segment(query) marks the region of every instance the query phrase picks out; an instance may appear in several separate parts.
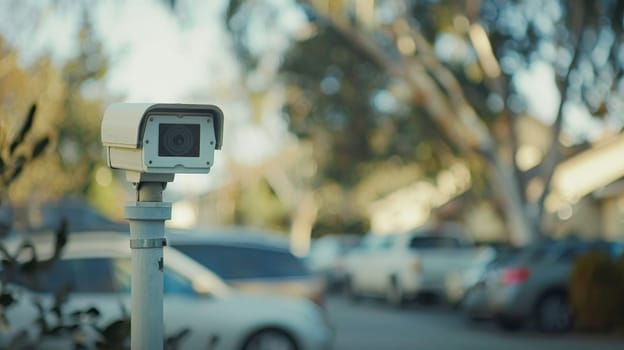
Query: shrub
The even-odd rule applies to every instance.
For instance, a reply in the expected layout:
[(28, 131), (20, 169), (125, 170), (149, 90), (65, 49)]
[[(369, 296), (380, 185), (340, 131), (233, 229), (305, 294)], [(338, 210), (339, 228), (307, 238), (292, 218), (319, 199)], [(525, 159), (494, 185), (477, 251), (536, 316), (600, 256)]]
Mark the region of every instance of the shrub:
[(569, 287), (570, 301), (578, 326), (584, 329), (595, 331), (606, 331), (618, 327), (624, 326), (624, 256), (615, 261), (605, 253), (597, 252), (590, 252), (576, 259), (571, 275)]

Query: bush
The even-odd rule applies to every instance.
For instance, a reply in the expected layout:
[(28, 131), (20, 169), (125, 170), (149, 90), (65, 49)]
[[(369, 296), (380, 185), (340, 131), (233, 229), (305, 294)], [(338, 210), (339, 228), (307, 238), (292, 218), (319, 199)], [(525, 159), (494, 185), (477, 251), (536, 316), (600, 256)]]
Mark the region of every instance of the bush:
[[(69, 308), (68, 301), (71, 297), (72, 285), (65, 285), (56, 290), (51, 298), (43, 298), (30, 290), (36, 290), (40, 282), (39, 278), (47, 273), (60, 258), (69, 238), (66, 221), (61, 219), (61, 224), (56, 231), (52, 258), (45, 260), (39, 260), (35, 245), (26, 236), (20, 239), (19, 249), (13, 254), (6, 248), (4, 242), (0, 240), (0, 348), (9, 350), (49, 348), (58, 349), (130, 350), (130, 314), (120, 302), (120, 319), (107, 320), (104, 324), (96, 304), (83, 309)], [(16, 320), (9, 317), (10, 309), (23, 307), (30, 302), (37, 313), (30, 323), (15, 325)], [(190, 332), (189, 328), (183, 328), (177, 333), (164, 337), (164, 349), (169, 350), (179, 349), (181, 343)], [(31, 258), (25, 260), (20, 258), (21, 252), (30, 250)]]
[(579, 328), (595, 331), (605, 331), (624, 326), (624, 256), (615, 261), (605, 253), (591, 252), (580, 257), (576, 260), (571, 274), (569, 288), (570, 302)]

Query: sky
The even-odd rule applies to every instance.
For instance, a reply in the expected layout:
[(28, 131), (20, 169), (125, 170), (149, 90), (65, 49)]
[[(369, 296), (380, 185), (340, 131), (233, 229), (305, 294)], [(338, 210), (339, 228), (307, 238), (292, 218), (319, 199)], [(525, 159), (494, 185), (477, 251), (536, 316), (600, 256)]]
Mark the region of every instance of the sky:
[[(527, 101), (528, 109), (529, 114), (546, 124), (550, 124), (555, 120), (558, 110), (560, 99), (560, 95), (555, 84), (555, 73), (552, 66), (542, 61), (536, 61), (528, 69), (520, 73), (514, 78), (514, 82), (524, 97)], [(564, 108), (564, 116), (565, 129), (573, 140), (585, 140), (583, 139), (595, 140), (601, 137), (605, 127), (592, 118), (589, 112), (581, 105), (568, 104)]]

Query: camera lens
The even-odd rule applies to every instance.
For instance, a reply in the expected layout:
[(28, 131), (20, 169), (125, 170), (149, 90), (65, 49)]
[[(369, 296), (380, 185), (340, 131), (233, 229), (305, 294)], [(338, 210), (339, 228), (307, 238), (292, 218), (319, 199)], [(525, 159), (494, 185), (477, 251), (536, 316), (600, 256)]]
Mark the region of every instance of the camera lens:
[(199, 144), (200, 124), (170, 124), (164, 123), (159, 125), (159, 148), (158, 155), (164, 157), (199, 157)]

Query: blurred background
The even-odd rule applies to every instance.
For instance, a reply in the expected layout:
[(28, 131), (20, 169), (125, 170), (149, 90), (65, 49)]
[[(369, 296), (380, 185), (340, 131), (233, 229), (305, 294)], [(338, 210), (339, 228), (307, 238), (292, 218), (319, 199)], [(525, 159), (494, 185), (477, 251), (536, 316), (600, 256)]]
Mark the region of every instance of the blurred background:
[[(113, 102), (215, 103), (225, 112), (224, 141), (209, 175), (178, 175), (165, 192), (165, 200), (174, 203), (169, 229), (203, 231), (218, 228), (249, 227), (272, 232), (287, 243), (288, 249), (327, 284), (326, 310), (336, 329), (334, 348), (344, 349), (440, 347), (515, 348), (622, 346), (622, 317), (609, 319), (606, 333), (569, 339), (527, 333), (508, 335), (481, 323), (466, 325), (449, 304), (459, 309), (470, 287), (488, 285), (488, 275), (515, 286), (534, 276), (532, 248), (539, 246), (565, 270), (557, 287), (544, 286), (526, 303), (531, 310), (553, 293), (568, 305), (575, 258), (599, 246), (621, 269), (601, 276), (621, 290), (595, 292), (611, 303), (604, 308), (624, 311), (624, 264), (616, 260), (624, 240), (624, 116), (624, 43), (622, 38), (624, 2), (613, 0), (590, 1), (410, 0), (146, 0), (93, 2), (80, 0), (0, 0), (0, 223), (5, 234), (53, 230), (65, 218), (69, 232), (88, 230), (127, 230), (122, 206), (135, 195), (123, 172), (107, 169), (100, 141), (100, 125), (105, 107)], [(441, 307), (403, 306), (407, 292), (434, 294)], [(409, 291), (403, 268), (424, 276), (430, 265), (438, 282), (429, 291), (424, 277)], [(496, 306), (482, 310), (508, 327), (525, 323), (500, 311), (500, 301), (486, 292)], [(390, 309), (375, 302), (354, 304), (347, 300), (376, 294), (401, 307)], [(377, 286), (359, 278), (360, 269), (381, 279)], [(412, 237), (452, 237), (458, 241), (415, 241)], [(393, 254), (404, 259), (382, 268)], [(463, 260), (449, 246), (470, 253)], [(578, 288), (587, 288), (592, 280), (588, 277)], [(600, 314), (590, 306), (589, 317)], [(532, 310), (521, 315), (533, 319)]]

